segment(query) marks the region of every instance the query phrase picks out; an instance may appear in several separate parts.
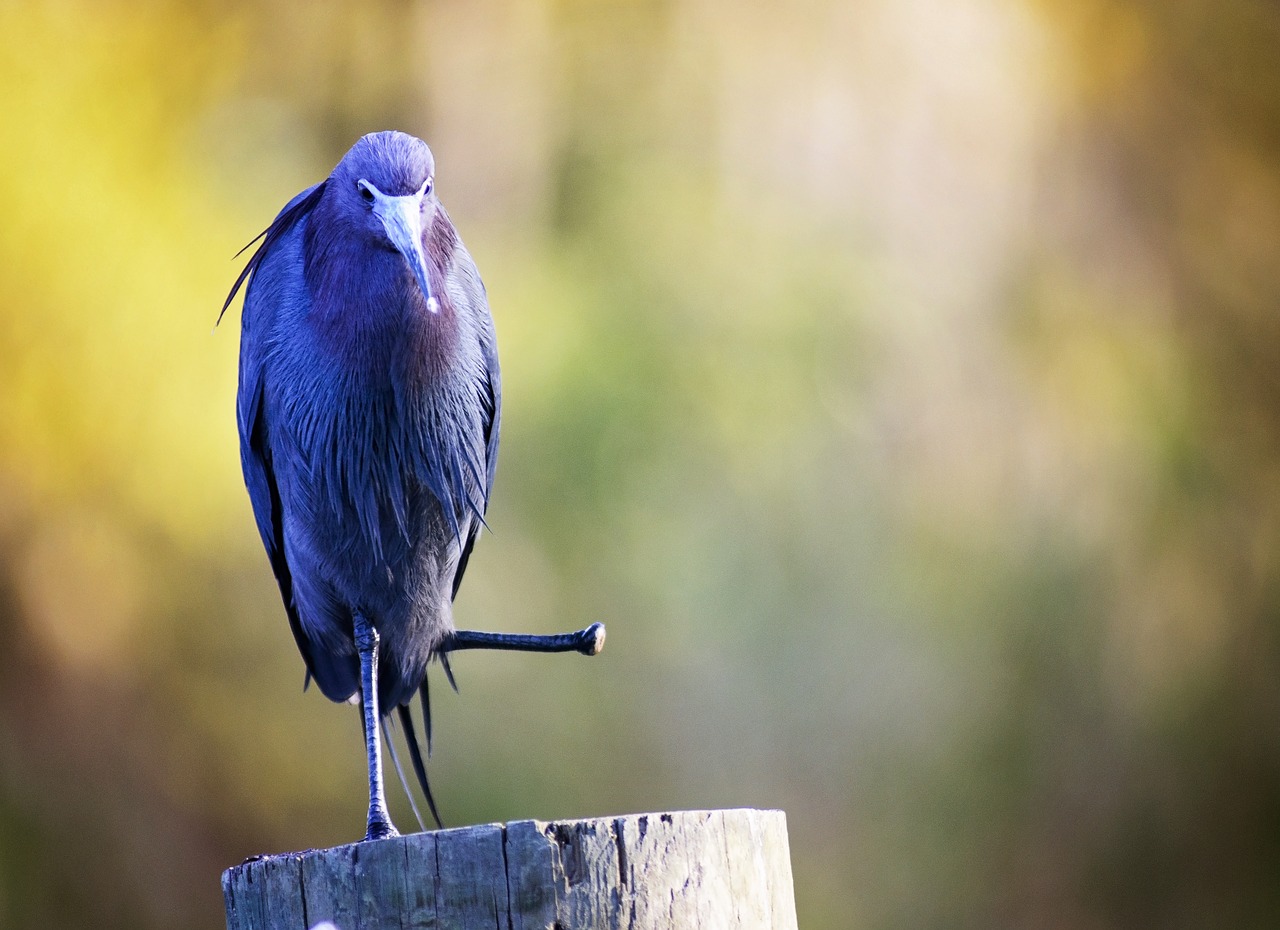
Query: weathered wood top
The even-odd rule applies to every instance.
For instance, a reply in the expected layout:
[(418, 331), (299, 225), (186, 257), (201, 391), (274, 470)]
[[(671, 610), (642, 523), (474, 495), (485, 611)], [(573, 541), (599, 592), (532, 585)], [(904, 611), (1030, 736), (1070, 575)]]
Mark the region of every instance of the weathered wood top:
[(558, 822), (520, 821), (422, 833), (389, 839), (255, 859), (226, 871), (222, 878), (229, 930), (308, 930), (328, 921), (338, 930), (495, 927), (504, 930), (683, 930), (796, 930), (796, 920), (785, 816), (782, 812), (740, 809), (645, 814)]

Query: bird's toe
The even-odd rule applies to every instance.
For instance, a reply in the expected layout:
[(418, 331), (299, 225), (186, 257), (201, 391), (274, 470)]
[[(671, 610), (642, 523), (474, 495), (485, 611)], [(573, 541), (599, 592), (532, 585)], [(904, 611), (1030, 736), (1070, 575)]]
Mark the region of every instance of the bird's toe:
[(366, 835), (363, 839), (362, 842), (393, 838), (401, 835), (391, 822), (370, 822)]

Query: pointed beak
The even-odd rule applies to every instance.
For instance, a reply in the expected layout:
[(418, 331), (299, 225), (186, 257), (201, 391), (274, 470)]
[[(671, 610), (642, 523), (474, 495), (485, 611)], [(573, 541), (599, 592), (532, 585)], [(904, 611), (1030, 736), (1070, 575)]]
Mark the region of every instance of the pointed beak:
[(439, 313), (439, 304), (432, 293), (427, 271), (427, 263), (422, 244), (422, 232), (421, 207), (423, 192), (397, 197), (381, 196), (374, 206), (374, 211), (381, 221), (391, 242), (402, 255), (419, 284), (431, 313)]

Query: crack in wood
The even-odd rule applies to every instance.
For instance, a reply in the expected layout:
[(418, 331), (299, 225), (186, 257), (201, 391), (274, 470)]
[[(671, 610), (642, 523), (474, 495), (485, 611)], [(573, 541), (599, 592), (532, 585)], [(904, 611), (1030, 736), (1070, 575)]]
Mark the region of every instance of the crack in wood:
[(627, 868), (627, 855), (624, 840), (625, 818), (618, 818), (613, 821), (612, 832), (617, 852), (618, 880), (620, 888), (626, 888), (628, 883)]

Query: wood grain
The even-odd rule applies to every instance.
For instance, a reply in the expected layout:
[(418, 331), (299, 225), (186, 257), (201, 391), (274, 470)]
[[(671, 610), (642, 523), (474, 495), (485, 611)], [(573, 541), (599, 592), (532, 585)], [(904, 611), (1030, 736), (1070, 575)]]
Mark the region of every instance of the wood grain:
[(785, 816), (782, 812), (739, 809), (659, 813), (554, 822), (525, 821), (443, 830), (319, 850), (257, 858), (226, 871), (222, 878), (228, 930), (309, 930), (327, 922), (338, 930), (470, 930), (797, 930)]

